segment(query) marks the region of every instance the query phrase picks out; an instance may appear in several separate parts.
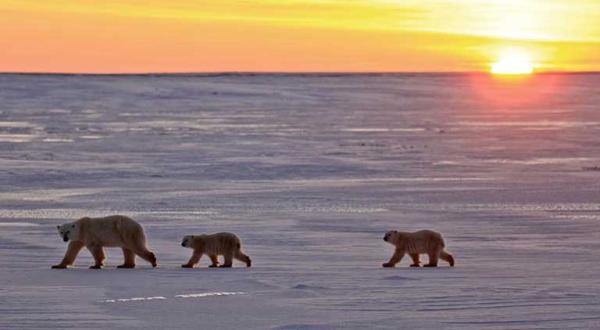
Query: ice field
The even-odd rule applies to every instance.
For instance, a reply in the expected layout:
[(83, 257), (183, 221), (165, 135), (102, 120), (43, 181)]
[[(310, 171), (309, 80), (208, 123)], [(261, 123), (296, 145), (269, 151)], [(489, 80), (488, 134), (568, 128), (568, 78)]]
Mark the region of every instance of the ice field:
[[(600, 329), (600, 75), (542, 75), (527, 82), (499, 82), (485, 76), (457, 75), (254, 75), (84, 76), (0, 75), (0, 329), (411, 329)], [(93, 259), (84, 249), (71, 270), (53, 270), (49, 267), (61, 260), (66, 248), (54, 227), (84, 216), (102, 216), (112, 214), (129, 215), (145, 227), (149, 248), (158, 255), (158, 269), (138, 258), (136, 270), (114, 269), (122, 260), (121, 249), (109, 248), (106, 269), (87, 270)], [(430, 228), (442, 232), (458, 264), (452, 269), (442, 262), (437, 269), (411, 268), (408, 256), (393, 270), (380, 267), (393, 254), (393, 247), (382, 240), (384, 232), (393, 229), (408, 231)], [(229, 231), (240, 235), (245, 252), (254, 260), (252, 269), (236, 261), (233, 269), (209, 269), (206, 256), (197, 269), (181, 269), (192, 252), (179, 246), (183, 235)], [(520, 89), (502, 84), (527, 84)]]

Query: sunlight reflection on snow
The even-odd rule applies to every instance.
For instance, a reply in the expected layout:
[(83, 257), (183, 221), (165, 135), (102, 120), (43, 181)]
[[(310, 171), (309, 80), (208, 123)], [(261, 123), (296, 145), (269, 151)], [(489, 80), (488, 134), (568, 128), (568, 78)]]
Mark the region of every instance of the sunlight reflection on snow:
[[(206, 293), (201, 293), (183, 294), (175, 295), (174, 298), (185, 298), (183, 299), (192, 298), (200, 298), (216, 296), (221, 296), (242, 295), (246, 292), (204, 292)], [(162, 300), (167, 300), (168, 298), (161, 296), (154, 296), (152, 297), (138, 297), (128, 298), (112, 299), (108, 299), (103, 302), (107, 303), (132, 302), (139, 301)]]

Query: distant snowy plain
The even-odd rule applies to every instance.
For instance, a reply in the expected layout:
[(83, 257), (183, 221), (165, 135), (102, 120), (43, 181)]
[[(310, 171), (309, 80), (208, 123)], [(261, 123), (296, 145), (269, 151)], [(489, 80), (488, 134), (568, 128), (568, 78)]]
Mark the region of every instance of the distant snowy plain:
[[(564, 75), (539, 77), (530, 102), (498, 98), (481, 91), (482, 83), (469, 75), (335, 75), (95, 76), (46, 76), (0, 75), (0, 329), (340, 329), (600, 329), (600, 107), (600, 75)], [(87, 250), (81, 253), (73, 270), (50, 270), (61, 259), (66, 247), (56, 233), (55, 226), (85, 216), (102, 216), (121, 213), (137, 219), (146, 229), (149, 247), (158, 255), (159, 268), (153, 269), (141, 259), (134, 271), (113, 268), (123, 260), (119, 249), (108, 249), (107, 268), (99, 271), (86, 269), (93, 262)], [(380, 268), (394, 250), (381, 239), (388, 229), (410, 231), (427, 228), (441, 231), (457, 261), (455, 268), (410, 269), (406, 259), (395, 269)], [(205, 258), (197, 269), (180, 269), (192, 252), (179, 246), (182, 235), (228, 231), (237, 232), (253, 262), (252, 268), (209, 269)]]

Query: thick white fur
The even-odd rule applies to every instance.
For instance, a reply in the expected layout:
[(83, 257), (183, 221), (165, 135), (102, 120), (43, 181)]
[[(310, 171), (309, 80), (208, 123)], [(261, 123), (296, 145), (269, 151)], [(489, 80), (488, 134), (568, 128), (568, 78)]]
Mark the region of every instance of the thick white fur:
[(428, 254), (429, 258), (429, 262), (425, 267), (436, 267), (439, 259), (445, 260), (452, 266), (454, 266), (454, 259), (452, 255), (445, 250), (445, 243), (441, 234), (437, 232), (429, 230), (423, 230), (415, 232), (401, 232), (393, 230), (386, 233), (383, 239), (396, 247), (394, 254), (389, 261), (383, 264), (383, 267), (393, 267), (400, 262), (402, 258), (405, 254), (409, 254), (413, 260), (412, 267), (420, 267), (419, 254)]
[(156, 258), (154, 254), (147, 250), (145, 234), (141, 225), (132, 219), (125, 216), (116, 215), (99, 218), (93, 218), (85, 217), (73, 222), (57, 226), (58, 232), (60, 236), (65, 242), (69, 241), (69, 245), (64, 257), (60, 264), (52, 266), (52, 268), (66, 268), (72, 264), (80, 250), (85, 246), (92, 254), (95, 260), (95, 264), (89, 268), (103, 268), (105, 256), (103, 247), (122, 247), (125, 262), (118, 268), (131, 268), (135, 267), (135, 254), (146, 260), (156, 267)]
[(207, 254), (210, 258), (212, 263), (210, 267), (218, 267), (218, 256), (223, 254), (224, 260), (222, 267), (231, 267), (233, 258), (246, 263), (247, 267), (251, 267), (251, 259), (241, 251), (241, 243), (239, 238), (235, 234), (224, 232), (219, 233), (208, 235), (189, 235), (184, 237), (181, 244), (184, 247), (190, 248), (194, 250), (193, 254), (188, 263), (181, 265), (185, 268), (191, 268), (198, 263), (203, 254)]

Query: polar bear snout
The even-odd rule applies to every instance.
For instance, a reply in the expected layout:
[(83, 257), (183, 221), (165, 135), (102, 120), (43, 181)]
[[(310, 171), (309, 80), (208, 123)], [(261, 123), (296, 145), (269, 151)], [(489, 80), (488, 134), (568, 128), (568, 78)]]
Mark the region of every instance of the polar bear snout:
[(77, 240), (78, 238), (78, 230), (75, 225), (76, 224), (70, 223), (66, 224), (60, 225), (57, 226), (58, 233), (61, 238), (64, 242), (68, 242), (70, 240)]
[(192, 236), (186, 236), (182, 239), (181, 246), (184, 247), (192, 247), (190, 246), (191, 242)]
[(396, 239), (394, 238), (398, 232), (394, 230), (392, 231), (390, 231), (386, 232), (383, 238), (384, 241), (389, 243), (394, 244), (393, 241)]

